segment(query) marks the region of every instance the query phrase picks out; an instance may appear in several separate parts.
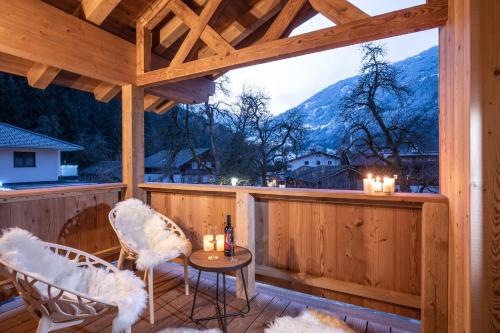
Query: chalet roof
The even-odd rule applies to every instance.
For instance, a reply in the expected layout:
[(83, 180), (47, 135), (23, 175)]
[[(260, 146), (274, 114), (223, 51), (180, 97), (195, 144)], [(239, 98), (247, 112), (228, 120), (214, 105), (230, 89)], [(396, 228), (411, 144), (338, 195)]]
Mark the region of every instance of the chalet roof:
[(303, 181), (311, 183), (316, 182), (322, 178), (334, 176), (343, 172), (347, 171), (351, 171), (359, 173), (359, 171), (354, 168), (350, 166), (317, 166), (311, 167), (305, 166), (291, 172), (288, 178), (293, 179), (299, 179)]
[(303, 155), (299, 156), (295, 158), (290, 161), (291, 162), (305, 158), (315, 155), (322, 155), (331, 158), (336, 159), (340, 159), (339, 157), (332, 154), (329, 154), (325, 152), (319, 151), (311, 151)]
[[(154, 169), (159, 168), (163, 168), (171, 157), (170, 152), (166, 150), (163, 150), (146, 158), (144, 164), (145, 168), (152, 168)], [(193, 159), (193, 155), (190, 149), (184, 149), (179, 151), (175, 157), (172, 167), (178, 168), (185, 164)], [(210, 150), (209, 148), (196, 148), (195, 152), (197, 156), (201, 155)]]
[(35, 148), (56, 149), (62, 151), (76, 151), (83, 150), (83, 147), (64, 141), (44, 135), (27, 130), (11, 125), (4, 123), (0, 123), (0, 148)]

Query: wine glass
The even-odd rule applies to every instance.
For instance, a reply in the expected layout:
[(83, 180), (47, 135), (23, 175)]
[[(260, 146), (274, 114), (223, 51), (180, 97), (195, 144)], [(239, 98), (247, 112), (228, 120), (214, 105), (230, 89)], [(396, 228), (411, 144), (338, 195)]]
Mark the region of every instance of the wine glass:
[(229, 262), (234, 263), (238, 261), (238, 260), (234, 255), (234, 251), (236, 244), (236, 243), (233, 238), (232, 240), (231, 238), (227, 239), (228, 244), (232, 247), (233, 251), (232, 256), (228, 257), (227, 258), (227, 259)]

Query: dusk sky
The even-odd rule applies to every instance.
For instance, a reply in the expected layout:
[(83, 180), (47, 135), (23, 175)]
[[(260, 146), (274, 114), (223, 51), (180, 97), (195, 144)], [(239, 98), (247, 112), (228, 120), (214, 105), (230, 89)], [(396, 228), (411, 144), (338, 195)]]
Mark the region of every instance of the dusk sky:
[[(360, 66), (361, 56), (358, 45), (351, 46), (312, 54), (234, 70), (228, 73), (231, 82), (232, 90), (236, 95), (246, 83), (246, 85), (264, 88), (272, 98), (270, 107), (272, 112), (276, 114), (283, 112), (299, 104), (319, 91), (340, 80), (357, 74)], [(438, 31), (435, 29), (417, 33), (381, 40), (387, 48), (388, 58), (392, 63), (417, 54), (429, 48), (438, 44)], [(352, 3), (371, 15), (376, 15), (401, 8), (422, 4), (425, 0), (351, 0)], [(333, 26), (332, 22), (321, 15), (317, 15), (293, 31), (292, 36), (319, 29)]]

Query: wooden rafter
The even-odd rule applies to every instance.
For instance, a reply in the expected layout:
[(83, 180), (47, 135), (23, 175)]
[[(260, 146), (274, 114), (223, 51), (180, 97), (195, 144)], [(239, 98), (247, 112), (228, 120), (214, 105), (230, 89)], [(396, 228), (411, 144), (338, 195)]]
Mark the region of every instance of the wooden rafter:
[(312, 7), (317, 11), (332, 21), (336, 24), (342, 24), (347, 23), (358, 20), (365, 19), (370, 16), (364, 12), (357, 7), (346, 0), (309, 0)]
[(179, 82), (173, 83), (165, 85), (157, 86), (146, 89), (146, 92), (158, 96), (181, 103), (190, 104), (202, 103), (207, 101), (209, 97), (215, 93), (215, 83), (208, 79), (201, 77)]
[(186, 63), (161, 69), (138, 75), (137, 84), (141, 86), (149, 86), (178, 81), (211, 74), (236, 68), (326, 50), (399, 35), (442, 26), (447, 20), (448, 8), (444, 5), (421, 5), (376, 16), (358, 20), (328, 28), (291, 37), (255, 45), (229, 52), (224, 56), (214, 56), (196, 60)]
[[(220, 33), (221, 37), (234, 47), (253, 33), (279, 12), (283, 6), (283, 1), (279, 0), (260, 0), (253, 5), (250, 10), (238, 17), (226, 28)], [(198, 58), (203, 58), (215, 54), (208, 46), (203, 48), (198, 51)]]
[(307, 1), (308, 0), (288, 0), (288, 1), (276, 18), (265, 34), (257, 43), (263, 43), (267, 42), (281, 38), (287, 29), (293, 21)]
[(0, 52), (1, 52), (60, 69), (120, 85), (135, 82), (136, 77), (135, 54), (135, 45), (113, 35), (88, 22), (82, 20), (41, 1), (30, 0), (22, 1), (0, 1)]
[(106, 19), (113, 10), (120, 2), (122, 0), (82, 0), (81, 5), (84, 13), (87, 20), (99, 25)]
[(121, 91), (121, 87), (116, 85), (104, 82), (103, 82), (98, 85), (98, 86), (94, 88), (93, 92), (95, 97), (98, 101), (107, 103), (108, 102), (112, 99)]
[(156, 107), (164, 101), (164, 99), (158, 96), (156, 96), (149, 94), (145, 94), (144, 99), (144, 110), (147, 111), (154, 111)]
[(40, 89), (46, 89), (55, 78), (59, 74), (61, 70), (57, 68), (37, 63), (35, 63), (30, 69), (27, 74), (27, 78), (28, 84), (32, 87)]
[[(188, 26), (184, 24), (182, 20), (176, 16), (175, 16), (159, 29), (159, 39), (158, 44), (154, 50), (160, 54), (163, 52), (173, 44), (185, 33), (189, 30)], [(204, 5), (207, 0), (198, 0), (198, 5)]]
[[(211, 27), (208, 25), (206, 25), (203, 30), (200, 36), (203, 41), (213, 50), (217, 53), (220, 54), (226, 53), (234, 51), (234, 48)], [(174, 13), (192, 30), (193, 30), (198, 28), (198, 24), (201, 20), (199, 16), (195, 13), (185, 4), (181, 1), (177, 1), (173, 0), (169, 6)]]
[(173, 108), (177, 105), (177, 102), (173, 101), (168, 101), (168, 100), (157, 106), (154, 110), (154, 112), (158, 114), (162, 114), (167, 112)]
[[(203, 9), (199, 18), (192, 26), (186, 38), (175, 55), (171, 62), (171, 66), (180, 64), (184, 62), (202, 33), (206, 28), (210, 20), (219, 6), (222, 0), (209, 0), (207, 4)], [(177, 13), (178, 7), (175, 7), (174, 4), (180, 2), (179, 0), (173, 0), (172, 6), (172, 10)]]

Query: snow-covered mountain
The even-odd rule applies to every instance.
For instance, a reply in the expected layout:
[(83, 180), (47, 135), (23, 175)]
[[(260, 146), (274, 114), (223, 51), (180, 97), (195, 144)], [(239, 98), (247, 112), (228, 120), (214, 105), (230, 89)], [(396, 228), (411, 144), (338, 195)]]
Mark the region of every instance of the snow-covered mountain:
[[(431, 126), (422, 129), (426, 134), (427, 141), (425, 145), (425, 150), (437, 150), (438, 140), (438, 46), (429, 49), (417, 55), (393, 64), (399, 69), (401, 74), (400, 78), (402, 83), (408, 85), (413, 91), (413, 97), (407, 110), (417, 110), (424, 108), (431, 111)], [(344, 93), (349, 90), (349, 87), (355, 84), (358, 77), (354, 76), (337, 82), (322, 90), (294, 108), (285, 112), (284, 114), (293, 110), (298, 110), (302, 116), (305, 124), (309, 129), (308, 136), (308, 145), (314, 144), (326, 148), (337, 149), (340, 144), (344, 130), (343, 125), (339, 120), (339, 103)]]

